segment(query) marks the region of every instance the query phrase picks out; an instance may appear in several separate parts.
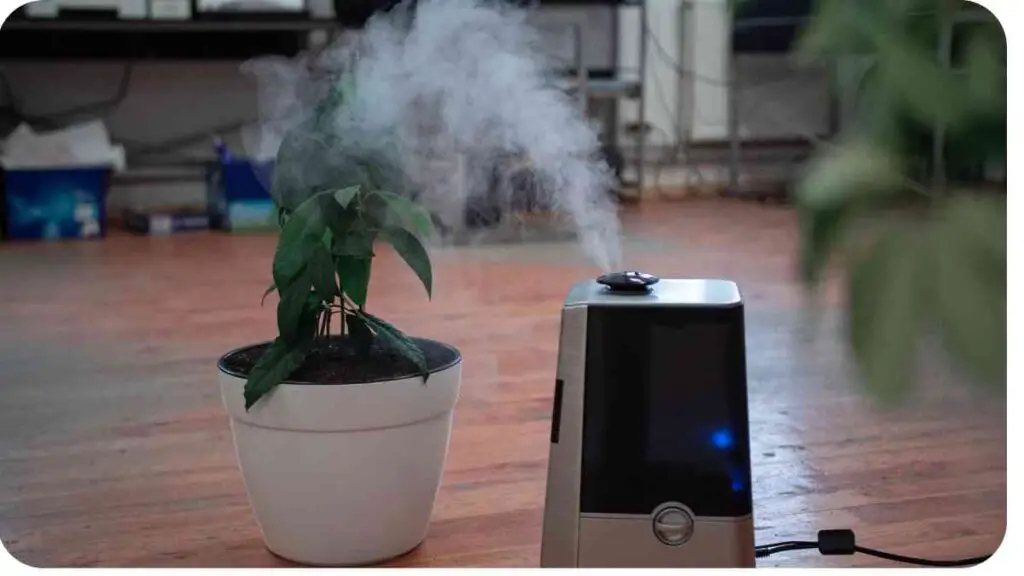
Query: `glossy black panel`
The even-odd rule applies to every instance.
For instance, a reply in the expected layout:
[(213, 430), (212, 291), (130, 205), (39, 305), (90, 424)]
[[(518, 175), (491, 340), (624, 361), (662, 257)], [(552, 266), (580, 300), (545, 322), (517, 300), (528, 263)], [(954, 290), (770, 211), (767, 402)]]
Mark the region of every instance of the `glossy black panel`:
[(595, 307), (588, 311), (588, 320), (581, 513), (647, 514), (666, 501), (686, 503), (698, 516), (733, 517), (751, 514), (750, 468), (743, 315), (743, 308)]

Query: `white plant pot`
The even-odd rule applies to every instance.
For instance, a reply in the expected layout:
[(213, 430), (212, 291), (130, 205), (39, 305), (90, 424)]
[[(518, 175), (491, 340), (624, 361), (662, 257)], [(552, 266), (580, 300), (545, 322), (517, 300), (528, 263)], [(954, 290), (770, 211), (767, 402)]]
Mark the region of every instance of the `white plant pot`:
[(254, 515), (268, 549), (276, 555), (301, 564), (324, 566), (349, 566), (370, 564), (397, 557), (417, 547), (425, 539), (447, 454), (453, 414), (461, 383), (461, 355), (457, 354), (453, 363), (432, 373), (426, 383), (418, 377), (361, 384), (331, 385), (281, 384), (246, 412), (243, 397), (244, 378), (227, 372), (220, 363), (221, 398), (228, 413), (239, 465)]

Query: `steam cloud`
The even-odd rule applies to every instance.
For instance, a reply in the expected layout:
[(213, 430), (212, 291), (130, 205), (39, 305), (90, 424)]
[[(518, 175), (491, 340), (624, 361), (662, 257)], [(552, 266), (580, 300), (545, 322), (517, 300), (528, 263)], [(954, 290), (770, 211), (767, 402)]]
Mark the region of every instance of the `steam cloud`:
[[(500, 3), (477, 0), (421, 0), (375, 15), (354, 41), (342, 40), (316, 55), (293, 60), (266, 58), (247, 62), (242, 69), (258, 78), (261, 121), (257, 132), (246, 137), (247, 152), (265, 157), (275, 154), (285, 134), (300, 141), (290, 165), (302, 183), (295, 193), (302, 194), (326, 185), (346, 186), (363, 181), (370, 159), (386, 168), (393, 191), (411, 193), (444, 224), (457, 225), (476, 199), (494, 187), (510, 192), (495, 175), (518, 162), (530, 166), (529, 192), (549, 209), (569, 215), (584, 252), (594, 264), (608, 271), (620, 267), (619, 225), (615, 203), (608, 194), (614, 182), (610, 168), (598, 155), (598, 138), (571, 97), (552, 83), (551, 66), (540, 47), (539, 33), (525, 21), (525, 12)], [(310, 122), (317, 102), (343, 72), (355, 78), (355, 95), (316, 129)]]

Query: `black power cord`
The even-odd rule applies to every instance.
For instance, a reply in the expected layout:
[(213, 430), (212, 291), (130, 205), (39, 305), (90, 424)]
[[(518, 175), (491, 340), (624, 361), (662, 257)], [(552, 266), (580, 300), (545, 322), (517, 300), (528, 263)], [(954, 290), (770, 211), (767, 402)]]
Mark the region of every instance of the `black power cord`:
[(823, 555), (851, 555), (858, 553), (893, 561), (922, 566), (937, 567), (965, 567), (980, 564), (989, 559), (990, 555), (971, 558), (951, 560), (934, 560), (911, 557), (877, 550), (857, 545), (854, 531), (845, 530), (822, 530), (818, 532), (818, 538), (816, 542), (806, 541), (788, 541), (755, 547), (755, 557), (764, 558), (778, 553), (797, 550), (807, 550), (816, 549)]

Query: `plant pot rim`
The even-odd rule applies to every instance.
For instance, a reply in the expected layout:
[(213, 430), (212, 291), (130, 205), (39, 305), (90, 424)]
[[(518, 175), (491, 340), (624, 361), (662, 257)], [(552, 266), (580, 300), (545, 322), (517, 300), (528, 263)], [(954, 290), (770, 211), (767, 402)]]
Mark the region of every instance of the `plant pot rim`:
[[(312, 386), (322, 387), (327, 386), (355, 386), (390, 382), (419, 377), (419, 374), (412, 373), (401, 377), (385, 377), (369, 380), (364, 380), (341, 383), (320, 383), (286, 379), (279, 385)], [(242, 346), (231, 350), (225, 353), (218, 359), (217, 368), (224, 374), (243, 380), (247, 380), (247, 375), (225, 368), (225, 360), (232, 355), (261, 346), (268, 345), (273, 342), (268, 340)], [(454, 358), (449, 362), (427, 372), (431, 375), (445, 371), (461, 363), (463, 358), (461, 351), (454, 346), (445, 342), (428, 338), (412, 337), (413, 340), (425, 341), (434, 343), (448, 349), (454, 353)]]

